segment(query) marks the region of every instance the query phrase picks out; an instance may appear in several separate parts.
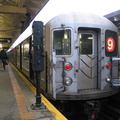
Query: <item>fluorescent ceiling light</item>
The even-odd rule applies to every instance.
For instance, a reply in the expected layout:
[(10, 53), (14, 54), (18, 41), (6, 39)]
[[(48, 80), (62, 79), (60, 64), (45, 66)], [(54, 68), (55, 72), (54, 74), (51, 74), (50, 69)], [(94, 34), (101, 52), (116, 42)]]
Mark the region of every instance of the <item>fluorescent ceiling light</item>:
[(0, 42), (0, 49), (2, 49), (2, 44)]

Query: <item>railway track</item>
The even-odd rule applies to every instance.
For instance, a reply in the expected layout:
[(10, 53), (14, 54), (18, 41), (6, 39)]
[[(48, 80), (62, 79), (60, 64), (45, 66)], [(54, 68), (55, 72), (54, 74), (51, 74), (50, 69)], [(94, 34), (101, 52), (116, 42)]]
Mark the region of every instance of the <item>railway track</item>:
[(117, 94), (109, 98), (108, 97), (108, 101), (104, 103), (103, 103), (100, 114), (99, 117), (100, 115), (99, 120), (120, 120), (120, 93)]
[(88, 116), (85, 115), (76, 109), (76, 110), (74, 109), (72, 113), (73, 114), (65, 115), (68, 119), (69, 120), (75, 120), (73, 119), (78, 120), (120, 120), (120, 93), (117, 94), (112, 96), (108, 98), (106, 98), (106, 99), (102, 104), (98, 119), (93, 119), (95, 118), (91, 119), (88, 119)]

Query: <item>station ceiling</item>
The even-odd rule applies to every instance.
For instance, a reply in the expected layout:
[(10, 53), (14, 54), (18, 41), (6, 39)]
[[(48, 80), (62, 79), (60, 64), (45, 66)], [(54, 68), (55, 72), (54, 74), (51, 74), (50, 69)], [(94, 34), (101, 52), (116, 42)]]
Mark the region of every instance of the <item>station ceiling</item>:
[(19, 35), (30, 22), (35, 16), (43, 7), (49, 0), (0, 0), (0, 44), (2, 44), (2, 46), (6, 49), (8, 49), (12, 43)]
[(113, 12), (108, 14), (103, 17), (106, 17), (107, 18), (115, 24), (118, 29), (118, 34), (119, 38), (118, 38), (120, 41), (120, 10), (116, 10), (118, 11), (113, 11)]
[[(0, 44), (2, 44), (2, 47), (6, 49), (7, 50), (11, 45), (18, 37), (23, 31), (35, 16), (44, 6), (49, 0), (0, 0)], [(120, 29), (120, 10), (116, 11), (107, 15), (104, 16), (109, 19)]]
[(120, 10), (116, 10), (118, 11), (113, 11), (113, 12), (104, 16), (105, 17), (112, 21), (118, 28), (120, 31)]

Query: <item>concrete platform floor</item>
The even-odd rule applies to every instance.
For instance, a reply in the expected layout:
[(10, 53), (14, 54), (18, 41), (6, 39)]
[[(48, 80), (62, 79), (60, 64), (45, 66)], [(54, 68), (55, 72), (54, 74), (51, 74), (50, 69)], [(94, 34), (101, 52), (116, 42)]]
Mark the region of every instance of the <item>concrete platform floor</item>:
[(56, 120), (49, 110), (48, 111), (45, 107), (44, 109), (32, 110), (30, 106), (36, 102), (35, 95), (23, 80), (21, 80), (21, 78), (12, 66), (9, 64), (10, 65), (6, 66), (6, 70), (2, 70), (4, 69), (0, 68), (0, 120)]

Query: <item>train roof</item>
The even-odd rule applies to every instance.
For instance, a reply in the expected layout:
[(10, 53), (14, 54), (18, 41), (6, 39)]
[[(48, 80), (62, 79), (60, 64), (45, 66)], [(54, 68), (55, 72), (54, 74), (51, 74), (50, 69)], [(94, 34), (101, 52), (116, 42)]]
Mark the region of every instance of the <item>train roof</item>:
[(89, 13), (75, 12), (71, 12), (67, 13), (64, 13), (57, 16), (50, 20), (46, 25), (48, 25), (52, 27), (57, 26), (55, 27), (59, 27), (64, 24), (66, 26), (71, 26), (77, 24), (79, 24), (81, 28), (82, 27), (90, 27), (101, 28), (106, 27), (110, 29), (116, 29), (117, 31), (117, 28), (111, 21), (104, 17), (100, 16), (96, 14)]

